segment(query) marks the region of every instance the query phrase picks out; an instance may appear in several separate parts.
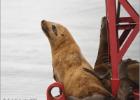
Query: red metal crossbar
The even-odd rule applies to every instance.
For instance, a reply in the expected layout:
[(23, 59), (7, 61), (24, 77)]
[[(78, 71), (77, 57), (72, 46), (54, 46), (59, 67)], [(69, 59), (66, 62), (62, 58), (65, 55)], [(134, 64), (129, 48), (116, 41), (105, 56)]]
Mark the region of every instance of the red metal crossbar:
[[(116, 2), (116, 0), (106, 0), (106, 13), (108, 25), (108, 36), (109, 44), (110, 56), (112, 67), (112, 94), (115, 96), (117, 93), (119, 86), (120, 81), (119, 79), (118, 66), (122, 58), (126, 52), (132, 42), (138, 33), (139, 31), (139, 18), (140, 18), (138, 14), (135, 10), (130, 4), (127, 0), (118, 0), (118, 1), (122, 7), (123, 6), (130, 16), (131, 17), (117, 17)], [(124, 30), (119, 39), (118, 35), (118, 31), (120, 30)]]

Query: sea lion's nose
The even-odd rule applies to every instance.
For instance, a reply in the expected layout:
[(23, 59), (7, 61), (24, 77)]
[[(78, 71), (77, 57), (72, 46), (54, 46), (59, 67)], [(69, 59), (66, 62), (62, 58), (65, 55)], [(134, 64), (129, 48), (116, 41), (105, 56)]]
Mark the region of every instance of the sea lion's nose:
[(41, 23), (44, 24), (45, 22), (45, 20), (42, 20)]

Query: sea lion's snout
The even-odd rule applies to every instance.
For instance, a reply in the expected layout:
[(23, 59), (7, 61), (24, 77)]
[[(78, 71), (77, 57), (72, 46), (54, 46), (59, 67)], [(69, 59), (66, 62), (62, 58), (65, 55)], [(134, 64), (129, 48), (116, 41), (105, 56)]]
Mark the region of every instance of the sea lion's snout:
[(47, 21), (46, 20), (42, 20), (41, 23), (42, 28), (47, 25)]
[(43, 32), (48, 36), (46, 37), (50, 38), (49, 29), (47, 25), (47, 21), (43, 20), (41, 21), (41, 25)]

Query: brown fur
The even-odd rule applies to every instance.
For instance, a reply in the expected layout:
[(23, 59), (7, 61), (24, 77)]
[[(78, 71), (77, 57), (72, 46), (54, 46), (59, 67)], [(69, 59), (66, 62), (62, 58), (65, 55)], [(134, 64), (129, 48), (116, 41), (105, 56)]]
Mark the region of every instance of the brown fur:
[(118, 90), (117, 98), (120, 100), (134, 100), (133, 91), (134, 89), (138, 89), (139, 87), (139, 63), (137, 61), (129, 59), (125, 60), (123, 60), (120, 65), (119, 67), (120, 79), (121, 80), (120, 83), (119, 92)]
[(109, 63), (109, 58), (110, 54), (109, 56), (108, 46), (107, 33), (107, 22), (106, 17), (103, 17), (101, 23), (100, 35), (99, 48), (97, 58), (95, 64), (95, 68), (99, 67), (98, 66), (98, 65), (106, 63)]
[(101, 21), (100, 37), (99, 46), (99, 48), (96, 61), (95, 64), (94, 70), (97, 75), (101, 78), (104, 85), (106, 89), (110, 91), (111, 93), (111, 70), (110, 57), (108, 44), (107, 33), (107, 22), (106, 17), (103, 17)]
[(65, 92), (66, 96), (74, 96), (80, 98), (87, 97), (85, 96), (90, 96), (94, 94), (99, 94), (105, 96), (111, 95), (110, 94), (104, 87), (98, 78), (91, 74), (83, 70), (85, 68), (91, 70), (93, 70), (90, 64), (86, 61), (81, 52), (80, 49), (76, 43), (68, 30), (63, 26), (62, 25), (46, 21), (42, 21), (42, 28), (44, 32), (48, 38), (50, 42), (52, 52), (52, 56), (53, 66), (54, 76), (56, 80), (63, 83), (65, 88)]

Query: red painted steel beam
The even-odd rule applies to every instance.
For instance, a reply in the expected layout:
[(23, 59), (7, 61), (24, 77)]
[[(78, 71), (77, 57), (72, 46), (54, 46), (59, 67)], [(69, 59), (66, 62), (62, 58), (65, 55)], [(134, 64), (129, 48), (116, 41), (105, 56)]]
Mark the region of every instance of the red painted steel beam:
[(127, 0), (119, 0), (122, 5), (129, 14), (134, 21), (136, 25), (135, 26), (132, 31), (130, 35), (127, 39), (120, 51), (119, 54), (119, 58), (122, 58), (127, 50), (134, 39), (138, 33), (140, 29), (139, 28), (139, 21), (140, 17), (136, 11), (135, 10), (130, 4)]
[(133, 23), (134, 22), (132, 18), (130, 17), (122, 17), (117, 19), (117, 23), (122, 23), (126, 22)]
[(130, 4), (127, 0), (119, 0), (121, 4), (129, 14), (133, 20), (137, 23), (139, 23), (139, 18), (140, 18), (138, 14), (135, 10)]
[(123, 46), (120, 50), (119, 55), (118, 57), (121, 58), (123, 57), (125, 53), (128, 49), (132, 42), (135, 38), (139, 31), (139, 25), (136, 25), (135, 27), (127, 39)]
[(108, 36), (109, 42), (110, 52), (110, 56), (112, 57), (110, 57), (112, 68), (112, 94), (115, 96), (117, 93), (120, 81), (119, 83), (119, 81), (118, 66), (120, 58), (118, 58), (118, 53), (117, 55), (118, 49), (118, 41), (117, 43), (118, 39), (118, 34), (115, 32), (117, 32), (116, 23), (116, 1), (114, 0), (106, 0), (106, 12), (108, 24), (108, 34), (109, 32)]
[[(117, 93), (119, 86), (119, 79), (118, 66), (120, 62), (120, 61), (128, 49), (134, 39), (138, 33), (140, 29), (139, 28), (139, 20), (140, 18), (138, 14), (135, 10), (130, 4), (127, 0), (119, 0), (119, 4), (123, 6), (130, 16), (131, 17), (123, 17), (119, 18), (118, 14), (116, 12), (116, 0), (106, 0), (106, 13), (108, 24), (108, 37), (110, 53), (110, 57), (112, 68), (112, 94), (115, 96)], [(119, 39), (118, 35), (118, 31), (120, 30), (124, 30), (124, 31)]]
[(126, 24), (122, 25), (117, 25), (117, 29), (121, 30), (128, 29), (133, 29), (134, 28), (136, 24)]

